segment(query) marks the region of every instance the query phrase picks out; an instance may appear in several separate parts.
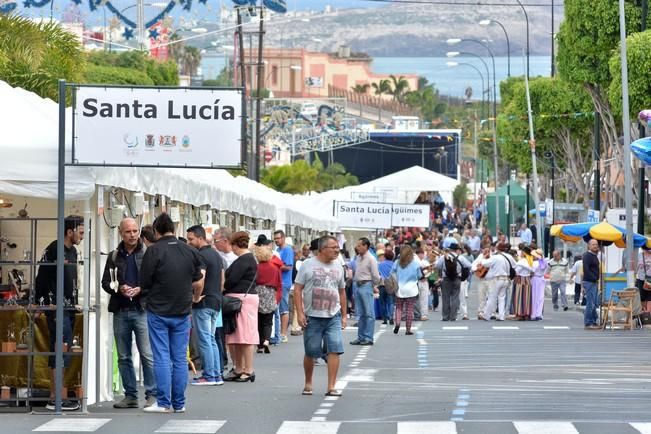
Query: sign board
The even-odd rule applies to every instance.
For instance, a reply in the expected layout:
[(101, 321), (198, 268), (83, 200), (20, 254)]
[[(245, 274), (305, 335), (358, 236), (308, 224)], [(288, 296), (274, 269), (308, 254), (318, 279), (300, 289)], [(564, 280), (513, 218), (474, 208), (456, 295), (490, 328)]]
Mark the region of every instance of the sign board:
[(319, 88), (323, 87), (323, 78), (314, 76), (312, 77), (306, 77), (305, 80), (305, 85), (308, 87), (312, 87)]
[(378, 228), (388, 228), (392, 227), (392, 209), (391, 204), (383, 203), (345, 202), (341, 202), (337, 201), (335, 208), (335, 216), (338, 218), (340, 227), (377, 229)]
[(386, 203), (350, 202), (341, 202), (337, 201), (335, 204), (335, 216), (338, 218), (340, 227), (355, 228), (382, 229), (398, 226), (421, 227), (429, 227), (429, 205), (396, 204)]
[(597, 223), (600, 222), (600, 212), (599, 210), (589, 209), (587, 212), (587, 222), (593, 223)]
[(74, 101), (74, 135), (72, 163), (78, 165), (142, 166), (225, 168), (241, 167), (243, 159), (242, 133), (244, 127), (243, 96), (241, 89), (219, 89), (118, 87), (104, 87), (81, 86), (76, 89)]
[(400, 226), (419, 227), (428, 228), (430, 223), (430, 205), (425, 205), (392, 204), (392, 227)]
[(351, 198), (353, 201), (366, 202), (385, 202), (386, 193), (382, 192), (351, 192)]
[(554, 218), (553, 213), (554, 209), (553, 205), (554, 201), (550, 199), (546, 199), (545, 202), (545, 207), (546, 211), (545, 216), (545, 223), (548, 224), (553, 224)]

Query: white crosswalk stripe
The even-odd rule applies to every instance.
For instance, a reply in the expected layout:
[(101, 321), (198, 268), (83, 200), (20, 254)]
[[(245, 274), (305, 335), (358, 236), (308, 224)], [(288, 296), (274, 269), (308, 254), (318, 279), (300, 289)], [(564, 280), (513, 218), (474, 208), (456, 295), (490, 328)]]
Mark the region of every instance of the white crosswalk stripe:
[(58, 419), (53, 419), (46, 423), (34, 429), (35, 432), (95, 432), (104, 425), (111, 421), (111, 419), (103, 418), (56, 418)]
[(285, 421), (277, 432), (277, 434), (303, 434), (307, 433), (314, 434), (336, 434), (339, 428), (340, 424), (339, 422), (307, 422)]
[[(471, 420), (459, 420), (454, 418), (449, 421), (416, 421), (384, 422), (375, 426), (383, 426), (383, 432), (401, 434), (455, 434), (459, 433), (480, 434), (487, 432), (497, 432), (492, 425), (499, 426), (502, 431), (507, 424), (511, 424), (514, 431), (520, 434), (588, 434), (594, 432), (594, 427), (600, 427), (601, 432), (620, 432), (634, 430), (642, 434), (651, 434), (651, 422), (618, 423), (612, 422), (581, 422), (582, 431), (578, 430), (574, 423), (569, 421), (515, 421), (511, 422), (497, 421), (483, 421), (479, 424)], [(140, 434), (155, 433), (217, 434), (225, 427), (230, 433), (238, 426), (234, 423), (222, 420), (201, 420), (171, 419), (158, 422), (148, 429), (143, 427), (139, 429)], [(346, 424), (346, 431), (357, 426), (357, 422), (328, 421), (326, 413), (331, 408), (324, 408), (308, 421), (283, 421), (274, 434), (337, 434), (342, 426)], [(102, 431), (111, 432), (111, 419), (75, 417), (76, 418), (55, 418), (33, 429), (34, 432), (94, 432), (103, 427)], [(274, 428), (270, 427), (264, 432), (273, 433)]]
[(545, 422), (538, 421), (526, 422), (519, 422), (514, 422), (514, 425), (519, 434), (578, 434), (578, 432), (571, 422), (557, 422), (553, 421)]
[(215, 434), (227, 421), (207, 420), (168, 420), (165, 424), (155, 431), (155, 433), (173, 433), (206, 434)]
[(445, 421), (437, 422), (417, 422), (413, 421), (411, 422), (398, 422), (397, 427), (397, 434), (429, 434), (433, 433), (440, 434), (457, 434), (457, 428), (455, 422), (449, 422)]

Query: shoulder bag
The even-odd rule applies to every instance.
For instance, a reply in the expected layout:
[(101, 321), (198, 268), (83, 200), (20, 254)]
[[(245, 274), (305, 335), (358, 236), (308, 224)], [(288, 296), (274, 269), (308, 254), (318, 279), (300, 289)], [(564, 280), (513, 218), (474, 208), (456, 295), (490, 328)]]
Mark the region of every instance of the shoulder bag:
[(647, 266), (646, 261), (643, 254), (642, 259), (645, 273), (644, 282), (642, 286), (645, 291), (651, 291), (651, 277), (647, 273)]

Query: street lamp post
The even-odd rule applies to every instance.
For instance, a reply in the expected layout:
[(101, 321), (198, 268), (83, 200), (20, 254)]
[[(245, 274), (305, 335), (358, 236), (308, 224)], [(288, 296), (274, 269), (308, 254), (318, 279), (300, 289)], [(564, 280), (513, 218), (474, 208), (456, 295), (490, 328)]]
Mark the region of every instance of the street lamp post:
[(469, 67), (475, 70), (479, 75), (481, 79), (482, 83), (482, 98), (481, 102), (482, 108), (483, 110), (484, 102), (484, 92), (486, 91), (484, 77), (481, 71), (475, 66), (469, 63), (461, 62), (461, 63), (450, 61), (446, 63), (448, 67), (465, 66)]
[(499, 21), (491, 19), (480, 20), (479, 24), (483, 26), (487, 26), (493, 23), (498, 24), (502, 29), (504, 33), (506, 39), (507, 49), (507, 76), (509, 77), (511, 76), (511, 72), (510, 49), (510, 42), (508, 34), (506, 29), (504, 25)]
[(527, 12), (525, 8), (521, 2), (521, 0), (516, 0), (519, 5), (523, 11), (526, 23), (526, 75), (529, 79), (530, 65), (529, 67), (530, 55), (530, 41), (529, 20)]
[(496, 198), (495, 204), (496, 230), (497, 232), (500, 228), (499, 220), (498, 201), (499, 178), (498, 171), (497, 134), (496, 113), (496, 72), (494, 55), (491, 49), (487, 44), (475, 39), (466, 39), (452, 38), (447, 40), (448, 45), (452, 45), (464, 42), (472, 42), (480, 45), (486, 49), (491, 58), (493, 70), (493, 142), (494, 164), (494, 174)]

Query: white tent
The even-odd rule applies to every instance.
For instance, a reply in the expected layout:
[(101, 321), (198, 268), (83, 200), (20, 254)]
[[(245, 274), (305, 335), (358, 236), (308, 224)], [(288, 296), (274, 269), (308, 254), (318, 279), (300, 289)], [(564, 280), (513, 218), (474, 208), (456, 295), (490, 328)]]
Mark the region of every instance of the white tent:
[(414, 166), (359, 185), (347, 187), (310, 196), (311, 200), (318, 206), (332, 212), (332, 200), (341, 201), (348, 201), (353, 200), (353, 193), (368, 193), (381, 191), (386, 192), (386, 202), (409, 203), (414, 203), (421, 192), (438, 192), (446, 203), (452, 203), (452, 193), (459, 183), (457, 180), (418, 166)]

